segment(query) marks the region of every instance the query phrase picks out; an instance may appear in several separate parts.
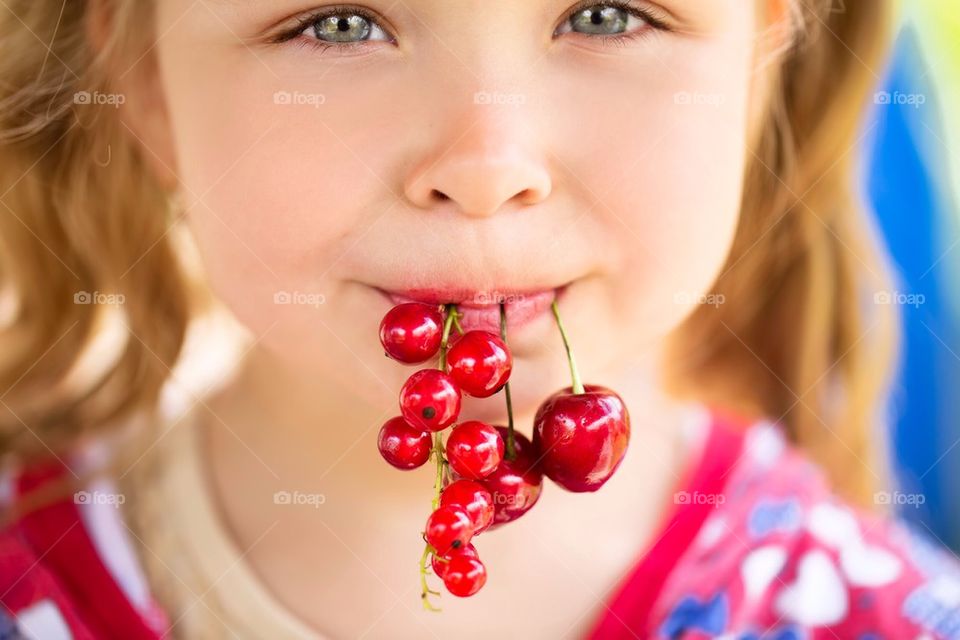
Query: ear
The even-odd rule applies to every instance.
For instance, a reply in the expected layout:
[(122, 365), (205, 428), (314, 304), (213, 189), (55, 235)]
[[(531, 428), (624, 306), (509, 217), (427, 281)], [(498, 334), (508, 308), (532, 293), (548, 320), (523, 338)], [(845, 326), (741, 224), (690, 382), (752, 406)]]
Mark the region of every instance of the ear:
[[(111, 55), (123, 54), (122, 58), (106, 63), (112, 89), (124, 97), (118, 108), (118, 115), (123, 131), (131, 137), (135, 146), (140, 150), (143, 160), (161, 187), (170, 192), (175, 191), (179, 183), (173, 137), (155, 47), (150, 46), (151, 33), (145, 33), (142, 38), (144, 43), (143, 48), (131, 47), (125, 52), (121, 47), (114, 50)], [(95, 55), (101, 52), (116, 35), (114, 29), (130, 27), (117, 24), (117, 3), (106, 0), (88, 0), (85, 21), (85, 31)], [(125, 8), (118, 11), (152, 11), (152, 8)], [(138, 22), (152, 24), (152, 19)]]

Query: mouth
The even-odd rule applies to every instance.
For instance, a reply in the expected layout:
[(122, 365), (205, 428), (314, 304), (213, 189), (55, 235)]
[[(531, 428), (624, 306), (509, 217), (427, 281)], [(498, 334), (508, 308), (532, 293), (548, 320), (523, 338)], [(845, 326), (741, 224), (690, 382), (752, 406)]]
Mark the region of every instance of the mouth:
[(499, 334), (500, 328), (500, 303), (504, 304), (508, 330), (516, 330), (537, 320), (548, 313), (554, 300), (558, 300), (566, 290), (570, 283), (550, 289), (528, 290), (481, 290), (462, 288), (439, 288), (400, 290), (395, 291), (378, 289), (395, 304), (418, 302), (429, 304), (443, 304), (452, 303), (457, 305), (457, 310), (461, 313), (460, 324), (464, 331), (481, 330)]

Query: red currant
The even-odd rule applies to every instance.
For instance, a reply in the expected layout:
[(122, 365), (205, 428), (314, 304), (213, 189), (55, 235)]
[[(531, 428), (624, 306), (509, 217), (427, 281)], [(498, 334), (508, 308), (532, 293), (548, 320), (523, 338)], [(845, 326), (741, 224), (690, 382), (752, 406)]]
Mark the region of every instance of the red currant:
[(459, 549), (452, 551), (445, 556), (439, 556), (434, 554), (431, 561), (434, 574), (438, 576), (441, 580), (444, 578), (450, 559), (456, 556), (461, 555), (473, 558), (479, 558), (478, 554), (473, 544), (468, 544)]
[(446, 487), (441, 495), (440, 506), (453, 505), (463, 508), (467, 513), (471, 520), (474, 535), (479, 534), (492, 523), (495, 511), (492, 494), (482, 484), (470, 480), (463, 479), (455, 481)]
[(540, 465), (544, 474), (566, 489), (575, 492), (596, 491), (610, 478), (623, 459), (629, 439), (630, 429), (629, 415), (621, 398), (612, 390), (596, 385), (584, 385), (584, 393), (576, 394), (568, 387), (553, 394), (539, 408), (534, 419), (533, 443), (542, 454)]
[(465, 555), (452, 556), (445, 571), (443, 581), (445, 586), (450, 593), (459, 597), (469, 597), (478, 592), (485, 584), (487, 577), (486, 568), (479, 558), (470, 557)]
[(451, 376), (464, 392), (475, 397), (488, 397), (496, 393), (508, 380), (512, 367), (512, 356), (506, 344), (496, 335), (487, 331), (475, 330), (467, 332), (451, 346), (447, 358)]
[(439, 506), (429, 517), (426, 524), (425, 533), (426, 542), (432, 546), (437, 554), (444, 556), (451, 551), (462, 547), (469, 543), (473, 533), (472, 523), (467, 511), (462, 507), (455, 505)]
[(401, 414), (412, 426), (428, 431), (441, 431), (455, 421), (459, 415), (461, 403), (461, 392), (449, 375), (437, 369), (425, 369), (413, 373), (404, 384), (400, 392), (399, 401)]
[(480, 479), (490, 474), (499, 464), (504, 454), (504, 441), (495, 428), (481, 421), (466, 421), (456, 426), (451, 432), (446, 444), (446, 456), (453, 470), (461, 476), (472, 479)]
[[(512, 460), (504, 458), (495, 470), (480, 482), (493, 494), (495, 511), (493, 527), (515, 520), (528, 511), (538, 500), (542, 491), (542, 474), (537, 465), (538, 451), (529, 440), (519, 432), (514, 432), (516, 457)], [(508, 436), (506, 427), (496, 427), (504, 442)]]
[(422, 363), (436, 355), (441, 344), (443, 321), (442, 315), (437, 306), (414, 302), (398, 304), (387, 312), (380, 324), (380, 340), (388, 356), (402, 363), (411, 364)]
[(378, 447), (381, 454), (388, 463), (399, 469), (407, 470), (416, 468), (421, 466), (428, 460), (432, 444), (430, 433), (412, 426), (401, 416), (397, 416), (384, 423), (380, 430), (378, 438)]

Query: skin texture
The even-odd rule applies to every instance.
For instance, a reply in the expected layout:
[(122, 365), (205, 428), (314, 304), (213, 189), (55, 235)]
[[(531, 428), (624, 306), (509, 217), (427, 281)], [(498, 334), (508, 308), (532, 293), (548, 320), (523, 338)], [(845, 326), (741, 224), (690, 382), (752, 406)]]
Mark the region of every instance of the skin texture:
[[(582, 632), (601, 608), (600, 602), (647, 541), (689, 454), (678, 432), (680, 410), (658, 392), (653, 373), (661, 340), (686, 317), (720, 272), (736, 228), (748, 146), (764, 91), (757, 74), (761, 21), (751, 4), (735, 0), (634, 2), (661, 15), (672, 31), (655, 31), (635, 18), (629, 28), (645, 35), (618, 45), (579, 33), (554, 34), (573, 7), (557, 0), (372, 0), (366, 4), (394, 42), (371, 42), (343, 52), (311, 48), (306, 36), (279, 45), (268, 41), (322, 3), (290, 0), (157, 0), (157, 43), (124, 80), (138, 96), (122, 114), (183, 204), (213, 289), (256, 341), (235, 381), (209, 403), (204, 439), (213, 493), (245, 559), (282, 604), (315, 628), (342, 637), (448, 637), (481, 619), (490, 633), (556, 637)], [(445, 614), (431, 617), (419, 609), (415, 568), (430, 497), (431, 472), (401, 474), (381, 461), (375, 443), (378, 426), (397, 412), (397, 393), (412, 369), (384, 358), (377, 327), (392, 303), (374, 288), (453, 286), (519, 291), (567, 285), (560, 307), (584, 380), (614, 388), (634, 411), (633, 442), (619, 471), (598, 493), (579, 496), (548, 485), (532, 513), (475, 541), (492, 579), (469, 601), (444, 600)], [(515, 362), (511, 382), (518, 428), (527, 434), (539, 401), (570, 383), (560, 338), (548, 312), (508, 336)], [(322, 510), (278, 510), (270, 498), (275, 491), (295, 489), (327, 496)], [(505, 425), (502, 396), (464, 399), (463, 416)], [(315, 304), (276, 304), (284, 293), (295, 294)], [(505, 615), (524, 597), (524, 616)]]

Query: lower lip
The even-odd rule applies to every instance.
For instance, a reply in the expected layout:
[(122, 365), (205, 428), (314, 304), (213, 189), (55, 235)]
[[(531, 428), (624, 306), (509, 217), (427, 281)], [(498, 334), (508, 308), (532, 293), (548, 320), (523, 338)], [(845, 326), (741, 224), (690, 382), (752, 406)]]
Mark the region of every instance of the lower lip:
[[(513, 331), (533, 322), (548, 313), (554, 300), (559, 298), (566, 289), (566, 285), (556, 289), (528, 293), (506, 294), (499, 296), (504, 301), (507, 328)], [(500, 334), (500, 308), (498, 303), (458, 302), (457, 309), (462, 315), (459, 321), (463, 331), (482, 330)], [(425, 302), (433, 304), (438, 299), (437, 292), (426, 293), (422, 295), (412, 294), (408, 296), (390, 292), (384, 292), (396, 304), (412, 302)], [(473, 299), (478, 299), (482, 296), (476, 295)]]

